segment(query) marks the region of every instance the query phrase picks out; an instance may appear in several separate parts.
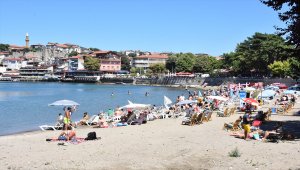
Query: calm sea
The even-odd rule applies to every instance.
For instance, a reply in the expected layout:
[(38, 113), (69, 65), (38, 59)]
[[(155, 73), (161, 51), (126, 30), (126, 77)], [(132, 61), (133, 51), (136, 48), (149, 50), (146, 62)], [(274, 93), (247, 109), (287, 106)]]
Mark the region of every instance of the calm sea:
[[(175, 101), (176, 97), (182, 94), (187, 95), (187, 90), (182, 89), (162, 87), (144, 86), (122, 85), (108, 85), (61, 83), (47, 83), (7, 82), (0, 82), (0, 135), (12, 134), (27, 131), (38, 130), (38, 125), (48, 124), (53, 125), (56, 121), (58, 113), (63, 113), (63, 106), (49, 106), (47, 105), (57, 100), (67, 99), (75, 101), (80, 104), (77, 111), (72, 116), (72, 120), (80, 120), (84, 112), (88, 112), (90, 115), (99, 113), (101, 111), (106, 111), (110, 108), (114, 109), (116, 107), (126, 105), (128, 99), (135, 103), (139, 103), (161, 105), (163, 104), (163, 96), (166, 95), (173, 101)], [(149, 96), (145, 96), (145, 92), (149, 92)], [(127, 94), (129, 90), (130, 95)]]

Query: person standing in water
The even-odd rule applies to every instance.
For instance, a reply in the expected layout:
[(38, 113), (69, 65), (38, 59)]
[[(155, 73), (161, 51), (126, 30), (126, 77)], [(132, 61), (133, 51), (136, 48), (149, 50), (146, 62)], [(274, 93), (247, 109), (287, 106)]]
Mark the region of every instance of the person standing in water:
[(112, 91), (111, 96), (114, 96), (114, 92), (113, 93)]
[(150, 94), (147, 92), (146, 91), (145, 96), (148, 96)]

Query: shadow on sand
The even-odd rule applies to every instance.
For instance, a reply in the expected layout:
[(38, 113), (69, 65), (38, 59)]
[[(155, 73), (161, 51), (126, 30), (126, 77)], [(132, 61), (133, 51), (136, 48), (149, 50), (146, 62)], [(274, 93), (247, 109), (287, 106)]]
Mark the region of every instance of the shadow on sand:
[[(283, 122), (283, 131), (286, 133), (290, 133), (294, 135), (296, 139), (300, 139), (300, 120), (288, 120), (286, 121), (281, 121), (279, 122)], [(276, 127), (276, 123), (280, 121), (267, 121), (263, 123), (260, 128), (263, 130), (268, 130), (268, 131), (272, 130)]]

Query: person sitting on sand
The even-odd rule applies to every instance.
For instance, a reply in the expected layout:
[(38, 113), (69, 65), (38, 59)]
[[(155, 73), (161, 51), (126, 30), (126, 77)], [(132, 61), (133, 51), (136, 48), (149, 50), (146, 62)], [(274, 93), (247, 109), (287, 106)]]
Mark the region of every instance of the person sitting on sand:
[(95, 126), (92, 127), (94, 128), (108, 128), (108, 124), (104, 116), (101, 115), (99, 118), (98, 124)]
[(60, 112), (57, 118), (57, 121), (55, 126), (62, 126), (63, 125), (64, 117)]
[(76, 137), (76, 132), (73, 130), (72, 129), (70, 126), (65, 125), (63, 125), (68, 127), (66, 129), (68, 130), (61, 131), (63, 132), (59, 135), (58, 140), (67, 140), (65, 141), (71, 140)]
[(83, 117), (78, 124), (79, 125), (86, 125), (88, 120), (89, 120), (89, 116), (87, 112), (84, 112)]

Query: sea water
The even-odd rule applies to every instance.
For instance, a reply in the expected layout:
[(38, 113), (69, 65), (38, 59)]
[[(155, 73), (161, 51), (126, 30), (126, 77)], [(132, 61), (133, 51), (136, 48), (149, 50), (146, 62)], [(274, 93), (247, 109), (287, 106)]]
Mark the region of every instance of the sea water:
[[(80, 120), (84, 112), (88, 112), (89, 115), (97, 114), (101, 111), (104, 111), (128, 104), (128, 100), (129, 100), (135, 103), (150, 104), (155, 104), (157, 107), (163, 105), (163, 96), (165, 95), (171, 99), (174, 102), (179, 95), (183, 95), (187, 96), (188, 92), (184, 89), (148, 86), (124, 85), (104, 85), (94, 84), (72, 83), (51, 83), (45, 82), (41, 83), (37, 82), (0, 82), (0, 135), (4, 135), (18, 133), (27, 131), (38, 130), (39, 125), (45, 125), (43, 124), (54, 125), (59, 112), (60, 113), (64, 114), (63, 106), (47, 106), (55, 101), (65, 99), (72, 100), (80, 104), (75, 113), (72, 114), (72, 121)], [(146, 92), (149, 94), (146, 96)]]

